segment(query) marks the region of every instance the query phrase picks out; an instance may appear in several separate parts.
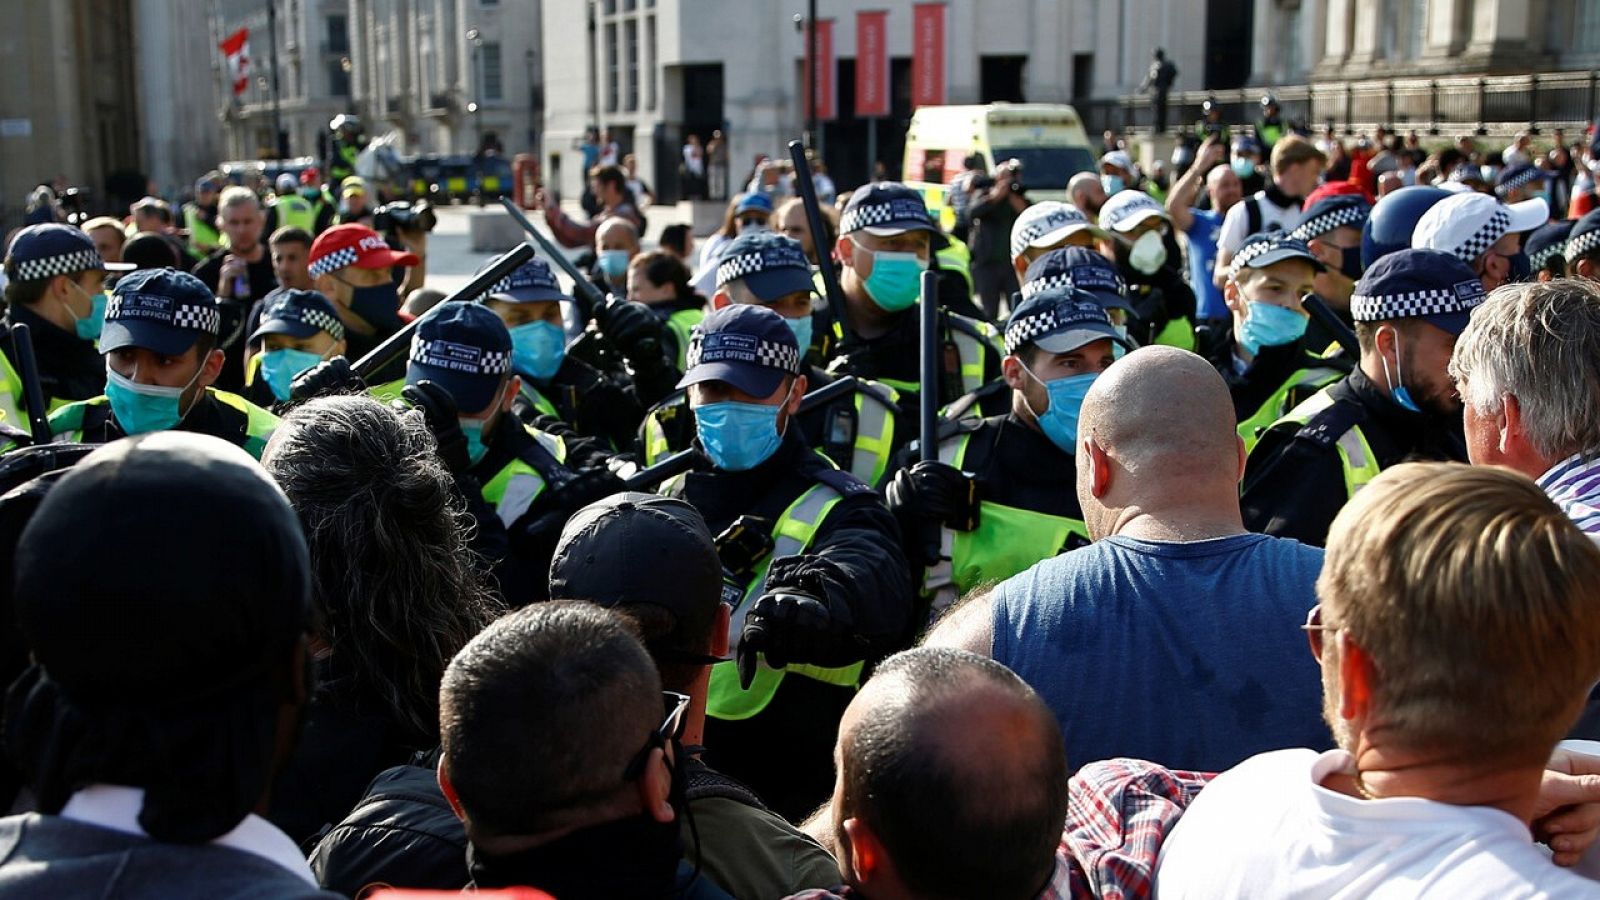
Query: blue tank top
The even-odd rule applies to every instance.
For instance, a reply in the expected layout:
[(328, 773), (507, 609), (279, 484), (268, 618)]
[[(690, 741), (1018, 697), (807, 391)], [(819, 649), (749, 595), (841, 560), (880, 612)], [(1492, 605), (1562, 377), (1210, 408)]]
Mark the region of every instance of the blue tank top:
[(1041, 695), (1061, 724), (1070, 767), (1114, 757), (1139, 758), (1182, 769), (1219, 772), (1257, 753), (1289, 747), (1329, 748), (1333, 742), (1321, 716), (1321, 676), (1301, 627), (1311, 606), (1324, 552), (1290, 540), (1255, 533), (1197, 542), (1155, 542), (1115, 536), (1044, 561), (1000, 584), (994, 591), (993, 658), (1015, 671)]

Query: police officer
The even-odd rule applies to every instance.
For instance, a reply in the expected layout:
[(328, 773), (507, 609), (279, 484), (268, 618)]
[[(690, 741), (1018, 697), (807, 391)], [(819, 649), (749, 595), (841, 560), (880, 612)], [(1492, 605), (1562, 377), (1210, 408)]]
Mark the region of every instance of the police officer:
[(219, 173), (209, 173), (196, 181), (194, 188), (194, 199), (182, 206), (184, 227), (188, 235), (188, 251), (198, 261), (227, 245), (217, 227), (219, 194), (225, 184)]
[[(1538, 281), (1547, 282), (1553, 279), (1566, 276), (1569, 272), (1565, 255), (1569, 237), (1575, 230), (1576, 220), (1564, 219), (1546, 224), (1528, 235), (1525, 247), (1532, 273)], [(1600, 241), (1600, 233), (1585, 231), (1590, 234), (1595, 234), (1595, 239)]]
[(1475, 273), (1461, 260), (1436, 250), (1403, 250), (1385, 256), (1367, 270), (1357, 285), (1351, 303), (1361, 350), (1359, 365), (1349, 376), (1316, 393), (1271, 427), (1249, 455), (1241, 503), (1247, 528), (1321, 546), (1336, 513), (1352, 495), (1384, 469), (1403, 460), (1467, 460), (1461, 404), (1446, 370), (1457, 336), (1486, 295)]
[(329, 124), (331, 135), (327, 165), (328, 177), (331, 182), (338, 183), (356, 174), (355, 165), (358, 157), (366, 142), (362, 135), (362, 124), (358, 116), (347, 114), (340, 114), (332, 119)]
[(1098, 252), (1077, 245), (1048, 251), (1033, 261), (1023, 274), (1020, 295), (1026, 300), (1041, 292), (1049, 290), (1075, 290), (1087, 292), (1101, 303), (1118, 335), (1124, 341), (1113, 348), (1120, 354), (1124, 342), (1129, 348), (1139, 346), (1129, 333), (1129, 323), (1134, 314), (1133, 306), (1127, 298), (1127, 289), (1115, 265)]
[(1100, 212), (1099, 225), (1106, 235), (1098, 241), (1101, 253), (1116, 264), (1128, 290), (1128, 296), (1135, 309), (1137, 319), (1129, 330), (1139, 345), (1158, 343), (1192, 350), (1195, 346), (1194, 321), (1197, 301), (1193, 292), (1183, 280), (1181, 255), (1177, 250), (1170, 216), (1161, 204), (1142, 191), (1127, 189), (1109, 197)]
[(1548, 203), (1539, 197), (1506, 205), (1485, 194), (1468, 192), (1455, 194), (1438, 201), (1419, 218), (1412, 234), (1412, 247), (1446, 252), (1469, 264), (1480, 278), (1486, 291), (1491, 291), (1506, 283), (1523, 280), (1531, 274), (1526, 256), (1522, 252), (1522, 236), (1547, 223), (1550, 217)]
[(1566, 274), (1600, 282), (1600, 208), (1586, 214), (1572, 225), (1563, 250)]
[(1281, 109), (1275, 97), (1269, 93), (1260, 97), (1261, 117), (1255, 124), (1255, 135), (1268, 155), (1274, 146), (1288, 131), (1281, 118)]
[(1224, 297), (1231, 316), (1227, 326), (1201, 328), (1202, 353), (1228, 384), (1247, 449), (1253, 446), (1258, 436), (1298, 403), (1351, 371), (1349, 362), (1325, 360), (1306, 340), (1309, 318), (1301, 299), (1312, 292), (1316, 276), (1325, 266), (1303, 242), (1276, 233), (1252, 235), (1234, 256), (1224, 288)]
[(310, 250), (308, 269), (318, 292), (332, 301), (347, 330), (350, 353), (357, 357), (363, 356), (402, 326), (399, 289), (392, 275), (392, 267), (419, 265), (416, 254), (392, 249), (378, 233), (363, 225), (349, 223), (332, 227), (317, 237)]
[(1004, 383), (1010, 388), (1011, 410), (1002, 416), (959, 421), (939, 440), (938, 461), (904, 461), (887, 486), (888, 506), (899, 521), (909, 557), (925, 570), (922, 588), (937, 612), (978, 585), (1001, 581), (1056, 553), (1089, 543), (1076, 495), (1074, 462), (1079, 408), (1090, 385), (1127, 347), (1096, 296), (1073, 288), (1051, 287), (1032, 292), (1012, 313), (1005, 331)]
[(246, 363), (244, 396), (260, 406), (269, 407), (291, 400), (291, 387), (295, 378), (324, 361), (346, 354), (346, 330), (333, 305), (326, 297), (314, 291), (290, 289), (277, 292), (265, 301), (260, 323), (247, 339), (252, 355)]
[(560, 287), (549, 266), (543, 260), (531, 259), (490, 288), (483, 303), (507, 325), (512, 343), (512, 369), (522, 383), (512, 409), (520, 420), (530, 424), (542, 416), (552, 416), (570, 425), (579, 435), (596, 439), (613, 450), (630, 448), (645, 411), (627, 374), (602, 371), (567, 353), (562, 304), (574, 302)]
[[(919, 394), (920, 329), (917, 311), (921, 273), (928, 268), (930, 255), (943, 240), (918, 193), (897, 182), (881, 182), (860, 187), (850, 199), (841, 219), (841, 235), (835, 248), (842, 266), (840, 284), (854, 346), (838, 347), (844, 332), (835, 318), (842, 312), (832, 310), (817, 324), (834, 339), (827, 371), (878, 380), (900, 392), (905, 408), (914, 408)], [(941, 309), (939, 333), (941, 337), (940, 404), (946, 404), (999, 377), (998, 331), (989, 324)], [(1003, 403), (985, 412), (997, 413), (1004, 410)]]
[(1503, 168), (1495, 179), (1495, 193), (1503, 203), (1512, 204), (1533, 198), (1544, 199), (1548, 205), (1550, 199), (1550, 186), (1553, 175), (1531, 163), (1521, 163)]
[[(1351, 294), (1364, 269), (1362, 262), (1362, 231), (1371, 213), (1371, 207), (1359, 195), (1330, 195), (1319, 198), (1306, 209), (1304, 218), (1287, 236), (1303, 243), (1324, 266), (1314, 277), (1313, 292), (1347, 325), (1353, 324), (1349, 311)], [(1319, 323), (1312, 322), (1308, 329), (1308, 347), (1319, 353), (1331, 348), (1336, 338)]]
[(899, 647), (908, 636), (912, 592), (894, 521), (876, 493), (808, 447), (798, 428), (789, 427), (807, 385), (793, 331), (776, 312), (757, 304), (735, 304), (713, 312), (696, 331), (684, 380), (696, 421), (697, 443), (709, 467), (667, 484), (662, 492), (693, 504), (718, 538), (718, 550), (728, 574), (725, 596), (734, 609), (731, 633), (737, 661), (714, 665), (709, 688), (706, 745), (717, 748), (719, 768), (751, 786), (777, 812), (796, 820), (827, 796), (832, 782), (831, 749), (838, 721), (860, 681), (863, 664)]
[(606, 467), (607, 454), (550, 418), (539, 419), (539, 426), (525, 425), (511, 411), (522, 386), (512, 367), (514, 349), (511, 334), (497, 315), (478, 303), (450, 303), (423, 320), (410, 344), (402, 398), (423, 411), (438, 442), (440, 456), (453, 473), (479, 524), (472, 545), (491, 562), (505, 600), (515, 606), (547, 598), (549, 564), (561, 527), (570, 512), (624, 487)]
[(199, 278), (167, 268), (132, 272), (119, 280), (109, 300), (99, 344), (106, 366), (106, 394), (59, 408), (49, 419), (55, 438), (84, 443), (104, 443), (129, 435), (172, 429), (211, 435), (237, 444), (258, 459), (279, 419), (271, 413), (237, 395), (211, 387), (220, 374), (226, 357), (217, 345), (221, 316), (217, 299)]
[(1080, 210), (1068, 203), (1048, 200), (1033, 204), (1021, 212), (1013, 225), (1010, 238), (1010, 255), (1019, 285), (1025, 280), (1027, 271), (1032, 263), (1053, 250), (1068, 247), (1094, 248), (1096, 239), (1105, 236)]
[(291, 172), (278, 175), (275, 195), (269, 199), (266, 211), (266, 223), (262, 231), (263, 235), (272, 235), (279, 227), (296, 227), (314, 235), (317, 231), (318, 208), (313, 201), (299, 193), (297, 180)]
[[(736, 304), (759, 304), (777, 312), (792, 331), (799, 347), (809, 347), (813, 333), (812, 273), (800, 242), (772, 232), (749, 232), (726, 245), (717, 270), (713, 305), (717, 310)], [(872, 486), (882, 482), (894, 453), (904, 441), (904, 431), (899, 425), (898, 395), (891, 387), (856, 378), (856, 388), (830, 402), (799, 413), (795, 418), (807, 445), (825, 454), (837, 466)], [(648, 414), (641, 433), (645, 462), (650, 465), (666, 454), (689, 446), (694, 436), (694, 418), (689, 409), (687, 394), (680, 391), (656, 406)], [(810, 364), (803, 366), (809, 390), (817, 390), (835, 379)]]
[(107, 301), (103, 288), (107, 271), (131, 271), (133, 264), (103, 262), (90, 237), (75, 227), (53, 223), (26, 226), (15, 234), (5, 261), (5, 313), (0, 334), (0, 421), (26, 431), (28, 423), (22, 383), (17, 371), (10, 326), (28, 325), (44, 398), (52, 410), (74, 400), (83, 400), (102, 394), (105, 383), (105, 365), (93, 344), (101, 335)]

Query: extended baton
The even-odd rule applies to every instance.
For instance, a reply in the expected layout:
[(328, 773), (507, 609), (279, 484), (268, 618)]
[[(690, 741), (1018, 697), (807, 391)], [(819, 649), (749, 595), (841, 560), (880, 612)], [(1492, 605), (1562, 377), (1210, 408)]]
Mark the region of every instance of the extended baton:
[(920, 367), (919, 390), (920, 460), (935, 461), (938, 456), (938, 442), (937, 431), (939, 392), (939, 354), (937, 294), (938, 274), (931, 270), (921, 273), (920, 321)]
[[(837, 322), (841, 332), (841, 347), (854, 346), (855, 339), (849, 322), (841, 289), (831, 261), (831, 248), (825, 247), (826, 231), (809, 163), (806, 159), (802, 142), (795, 139), (788, 146), (795, 170), (794, 182), (802, 201), (824, 285), (824, 289), (832, 318)], [(807, 348), (801, 348), (802, 356)]]
[(1352, 358), (1356, 359), (1360, 357), (1359, 341), (1354, 331), (1341, 320), (1326, 304), (1321, 298), (1313, 294), (1307, 294), (1302, 299), (1302, 306), (1313, 318), (1332, 334), (1336, 341)]
[(41, 384), (29, 326), (21, 323), (11, 326), (11, 335), (19, 377), (22, 383), (25, 405), (34, 445), (50, 443), (53, 437), (48, 421), (48, 409)]
[[(434, 309), (451, 302), (474, 301), (490, 289), (493, 285), (534, 256), (534, 249), (524, 242), (494, 260), (468, 283), (446, 297)], [(371, 351), (352, 364), (352, 371), (366, 379), (406, 354), (412, 336), (429, 313), (417, 317), (382, 342)]]
[(595, 310), (607, 306), (611, 298), (602, 295), (597, 287), (584, 276), (564, 253), (532, 223), (510, 197), (501, 197), (501, 204), (516, 222), (538, 245), (545, 255), (573, 281), (574, 296), (580, 300), (583, 307), (580, 311), (585, 320), (592, 318)]

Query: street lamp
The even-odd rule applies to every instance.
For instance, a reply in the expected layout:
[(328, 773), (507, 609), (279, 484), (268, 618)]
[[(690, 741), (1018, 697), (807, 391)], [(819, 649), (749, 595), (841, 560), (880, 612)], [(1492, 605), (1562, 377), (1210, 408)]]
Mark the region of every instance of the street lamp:
[(467, 111), (474, 115), (474, 121), (476, 144), (474, 152), (481, 150), (483, 141), (482, 116), (482, 71), (479, 60), (481, 47), (483, 42), (480, 31), (474, 27), (466, 31), (465, 36), (472, 48), (471, 57), (474, 84), (473, 89), (474, 101), (468, 103)]

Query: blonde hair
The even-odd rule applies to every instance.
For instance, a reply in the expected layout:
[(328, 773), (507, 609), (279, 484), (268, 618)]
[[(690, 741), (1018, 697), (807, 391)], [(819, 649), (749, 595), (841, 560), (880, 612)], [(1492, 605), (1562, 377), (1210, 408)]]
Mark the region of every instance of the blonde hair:
[(1298, 135), (1287, 135), (1276, 142), (1272, 149), (1270, 157), (1270, 167), (1274, 176), (1280, 175), (1294, 165), (1309, 160), (1315, 160), (1325, 166), (1327, 162), (1326, 154), (1309, 141)]
[(260, 199), (250, 188), (234, 185), (224, 189), (220, 195), (218, 203), (218, 220), (222, 219), (222, 211), (239, 205), (251, 205), (259, 210), (261, 206)]
[(1317, 589), (1327, 623), (1341, 627), (1370, 658), (1376, 673), (1369, 729), (1382, 728), (1398, 745), (1435, 752), (1452, 751), (1480, 758), (1541, 762), (1570, 727), (1600, 673), (1600, 550), (1534, 483), (1510, 470), (1443, 463), (1408, 463), (1384, 471), (1349, 502), (1334, 520)]

